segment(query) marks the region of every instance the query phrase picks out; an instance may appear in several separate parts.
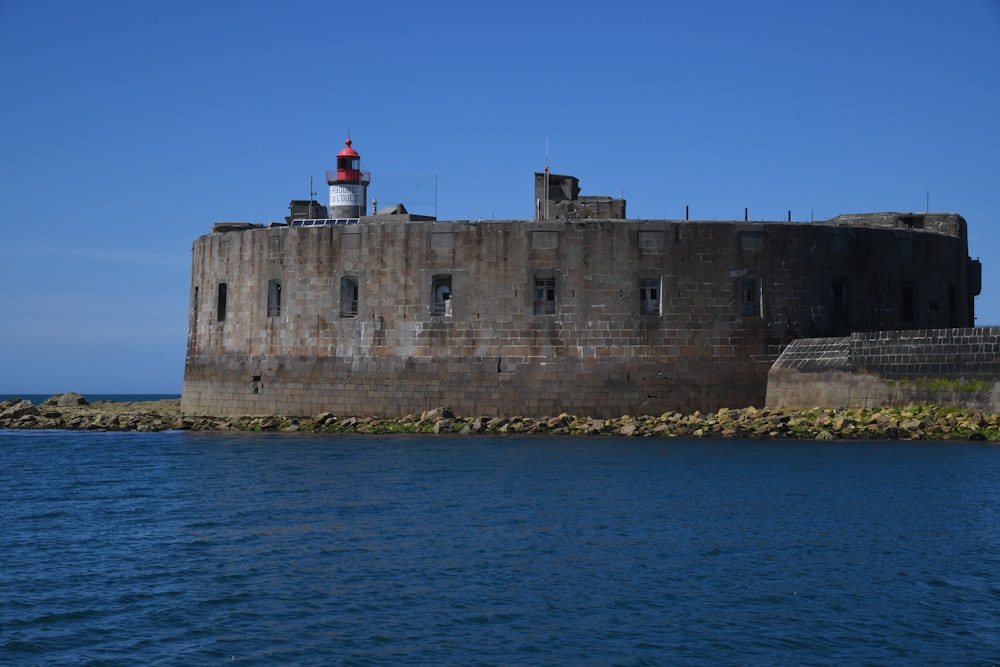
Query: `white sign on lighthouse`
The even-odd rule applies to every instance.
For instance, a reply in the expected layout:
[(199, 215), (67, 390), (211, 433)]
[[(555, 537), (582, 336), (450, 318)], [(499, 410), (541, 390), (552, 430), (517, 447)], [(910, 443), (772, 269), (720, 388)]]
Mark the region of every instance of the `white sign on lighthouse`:
[(363, 199), (362, 186), (353, 184), (334, 184), (329, 186), (329, 205), (331, 210), (337, 207), (344, 206), (360, 206)]

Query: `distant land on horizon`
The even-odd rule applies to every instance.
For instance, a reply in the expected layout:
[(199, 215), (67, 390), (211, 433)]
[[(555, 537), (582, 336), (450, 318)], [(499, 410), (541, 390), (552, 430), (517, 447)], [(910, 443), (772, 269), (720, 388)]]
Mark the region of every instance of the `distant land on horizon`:
[(119, 402), (143, 402), (167, 399), (179, 399), (181, 396), (180, 392), (168, 393), (146, 392), (138, 393), (88, 393), (70, 390), (71, 391), (58, 391), (50, 393), (0, 393), (0, 402), (6, 401), (17, 398), (30, 401), (36, 405), (53, 396), (71, 392), (80, 394), (89, 402), (104, 400)]

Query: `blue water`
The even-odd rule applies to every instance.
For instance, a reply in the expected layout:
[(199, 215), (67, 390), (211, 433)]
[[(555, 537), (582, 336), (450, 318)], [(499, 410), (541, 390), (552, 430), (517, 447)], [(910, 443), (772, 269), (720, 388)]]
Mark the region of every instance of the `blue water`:
[(986, 444), (816, 443), (599, 438), (405, 437), (253, 434), (0, 431), (0, 663), (98, 665), (244, 664), (249, 665), (990, 665), (1000, 658), (1000, 448)]

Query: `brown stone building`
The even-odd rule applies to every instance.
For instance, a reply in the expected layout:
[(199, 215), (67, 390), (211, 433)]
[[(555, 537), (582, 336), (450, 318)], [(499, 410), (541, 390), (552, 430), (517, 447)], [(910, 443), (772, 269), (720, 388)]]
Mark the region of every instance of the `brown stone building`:
[[(842, 216), (821, 223), (625, 220), (623, 200), (582, 201), (575, 181), (560, 180), (559, 202), (532, 221), (413, 221), (384, 216), (309, 227), (225, 224), (193, 242), (191, 304), (182, 408), (187, 414), (334, 414), (397, 416), (445, 405), (464, 415), (554, 415), (563, 412), (600, 417), (764, 404), (769, 366), (790, 340), (803, 337), (844, 336), (860, 331), (970, 327), (974, 325), (974, 297), (979, 291), (979, 264), (968, 257), (965, 219), (958, 215), (889, 213)], [(540, 193), (536, 174), (536, 209), (553, 199), (552, 189)], [(556, 215), (557, 210), (603, 212), (596, 220), (591, 214)]]

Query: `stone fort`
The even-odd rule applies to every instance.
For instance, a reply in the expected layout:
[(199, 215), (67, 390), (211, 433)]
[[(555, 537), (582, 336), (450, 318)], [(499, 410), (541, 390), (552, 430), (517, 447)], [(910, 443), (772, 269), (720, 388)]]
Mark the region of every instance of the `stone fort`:
[(793, 339), (844, 338), (860, 332), (966, 329), (974, 326), (974, 297), (980, 292), (980, 264), (968, 256), (966, 221), (955, 213), (882, 213), (843, 215), (821, 222), (773, 222), (626, 219), (624, 198), (582, 197), (576, 177), (535, 173), (533, 220), (439, 220), (409, 214), (401, 204), (368, 214), (365, 189), (369, 181), (349, 140), (328, 177), (330, 205), (294, 200), (284, 223), (219, 223), (193, 243), (190, 307), (182, 408), (186, 414), (236, 414), (399, 416), (445, 405), (462, 415), (545, 416), (564, 412), (597, 418), (765, 404), (770, 367)]

